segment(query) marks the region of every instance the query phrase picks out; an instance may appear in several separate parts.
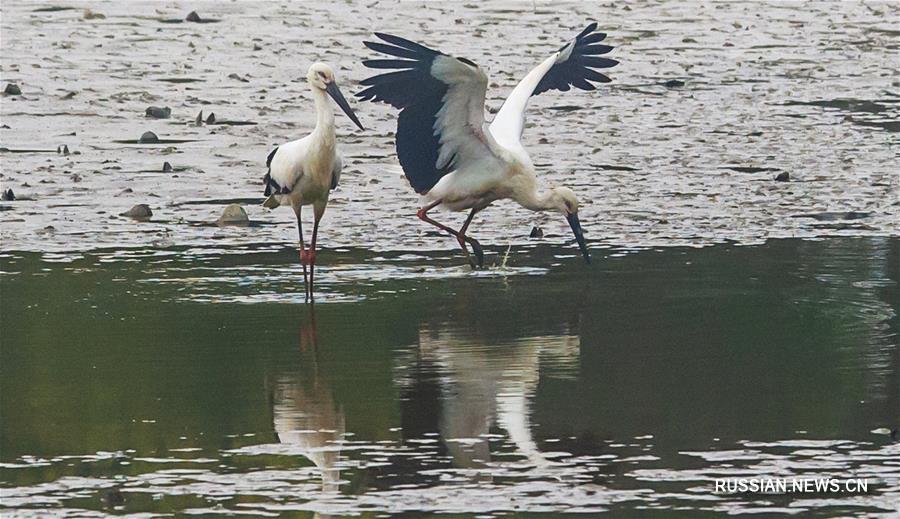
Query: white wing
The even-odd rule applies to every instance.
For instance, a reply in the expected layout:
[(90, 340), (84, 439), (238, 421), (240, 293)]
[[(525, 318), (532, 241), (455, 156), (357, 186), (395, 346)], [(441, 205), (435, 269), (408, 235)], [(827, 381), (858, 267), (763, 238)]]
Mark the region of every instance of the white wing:
[(443, 56), (436, 59), (432, 67), (432, 76), (449, 86), (443, 98), (443, 104), (437, 113), (434, 128), (440, 139), (441, 146), (436, 165), (440, 169), (447, 167), (454, 169), (464, 169), (466, 165), (471, 164), (493, 154), (484, 132), (484, 105), (488, 78), (478, 67), (468, 65), (450, 56)]
[(605, 83), (611, 80), (607, 77), (594, 69), (607, 68), (617, 65), (618, 61), (598, 56), (611, 51), (613, 47), (596, 43), (604, 40), (607, 34), (596, 32), (597, 24), (592, 22), (574, 39), (564, 45), (529, 73), (513, 90), (490, 125), (490, 133), (499, 144), (505, 147), (517, 149), (521, 148), (521, 136), (524, 128), (527, 103), (531, 97), (552, 89), (563, 91), (568, 91), (572, 86), (584, 90), (592, 90), (596, 88), (590, 81)]
[(278, 147), (270, 154), (267, 163), (269, 170), (264, 179), (266, 186), (265, 195), (290, 193), (303, 174), (303, 163), (310, 140), (309, 136), (289, 142)]
[(361, 84), (368, 87), (356, 95), (364, 100), (383, 101), (401, 109), (396, 136), (398, 158), (409, 181), (417, 192), (426, 193), (447, 173), (495, 158), (492, 141), (485, 131), (484, 106), (487, 77), (475, 64), (464, 58), (455, 58), (397, 36), (376, 33), (377, 37), (385, 42), (364, 42), (371, 49), (400, 59), (377, 59), (363, 61), (370, 68), (395, 70), (364, 79)]

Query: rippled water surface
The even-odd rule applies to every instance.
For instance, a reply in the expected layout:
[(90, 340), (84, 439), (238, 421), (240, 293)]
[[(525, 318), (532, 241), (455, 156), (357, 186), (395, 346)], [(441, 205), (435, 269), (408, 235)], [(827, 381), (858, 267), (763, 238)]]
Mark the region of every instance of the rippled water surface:
[[(565, 3), (521, 2), (372, 2), (63, 2), (58, 4), (4, 1), (0, 7), (0, 88), (15, 82), (23, 94), (0, 96), (0, 183), (17, 197), (0, 203), (0, 516), (194, 515), (424, 517), (601, 515), (895, 517), (900, 507), (900, 408), (900, 179), (897, 172), (899, 10), (896, 3), (685, 2)], [(525, 140), (544, 181), (576, 189), (594, 263), (584, 266), (563, 219), (499, 203), (477, 217), (471, 231), (487, 247), (487, 269), (472, 273), (450, 240), (428, 231), (414, 215), (418, 200), (405, 183), (392, 152), (395, 115), (381, 105), (355, 105), (367, 132), (338, 117), (346, 168), (322, 226), (316, 307), (304, 306), (291, 212), (260, 208), (265, 157), (273, 145), (301, 136), (314, 125), (304, 72), (314, 59), (334, 63), (346, 94), (364, 77), (362, 40), (376, 30), (401, 34), (475, 61), (490, 72), (488, 108), (495, 111), (517, 80), (589, 20), (598, 20), (621, 63), (597, 92), (546, 93), (532, 100)], [(717, 477), (868, 477), (869, 493), (716, 494)], [(214, 222), (230, 202), (244, 205), (253, 225), (221, 228)], [(154, 216), (143, 223), (118, 215), (138, 202), (150, 205)], [(148, 130), (176, 143), (127, 145)], [(172, 108), (168, 120), (144, 117), (150, 105)], [(211, 23), (182, 22), (191, 9)], [(194, 123), (201, 110), (220, 124)], [(528, 238), (535, 224), (545, 237)]]
[[(0, 256), (3, 328), (0, 457), (0, 513), (11, 516), (49, 510), (61, 514), (147, 512), (358, 515), (459, 513), (468, 515), (615, 511), (643, 517), (657, 513), (746, 513), (892, 516), (900, 499), (900, 446), (888, 433), (900, 423), (900, 349), (898, 343), (900, 240), (879, 238), (834, 238), (826, 240), (771, 240), (765, 245), (605, 252), (587, 269), (573, 256), (543, 271), (506, 267), (475, 276), (441, 267), (454, 259), (441, 254), (378, 256), (362, 249), (342, 252), (340, 263), (323, 270), (324, 304), (302, 305), (294, 253), (248, 249), (182, 248), (99, 251), (66, 257), (24, 252)], [(714, 495), (714, 478), (820, 476), (869, 478), (869, 494)], [(550, 265), (562, 249), (516, 252), (528, 264)], [(439, 276), (410, 276), (411, 263)]]

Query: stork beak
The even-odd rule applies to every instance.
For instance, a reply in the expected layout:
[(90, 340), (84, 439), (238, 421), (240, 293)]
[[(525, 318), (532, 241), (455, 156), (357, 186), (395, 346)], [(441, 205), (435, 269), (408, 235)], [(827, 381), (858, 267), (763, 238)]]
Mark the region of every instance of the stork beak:
[(583, 234), (579, 219), (577, 213), (569, 213), (566, 217), (571, 227), (582, 254), (587, 264), (590, 264), (590, 256)]
[(364, 130), (364, 128), (353, 111), (337, 86), (336, 82), (332, 81), (326, 85), (326, 91), (335, 102), (356, 125), (360, 130)]

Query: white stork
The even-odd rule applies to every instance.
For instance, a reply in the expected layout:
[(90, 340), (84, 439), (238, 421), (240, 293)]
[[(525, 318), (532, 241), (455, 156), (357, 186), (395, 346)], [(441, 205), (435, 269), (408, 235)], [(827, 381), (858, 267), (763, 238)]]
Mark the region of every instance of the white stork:
[[(301, 139), (291, 141), (272, 150), (267, 159), (268, 172), (264, 177), (265, 188), (264, 195), (268, 197), (263, 205), (271, 210), (283, 204), (290, 204), (296, 215), (300, 244), (300, 257), (303, 267), (304, 283), (307, 301), (313, 298), (313, 284), (318, 226), (327, 206), (330, 193), (338, 184), (342, 167), (342, 160), (336, 143), (334, 114), (326, 95), (330, 96), (360, 130), (365, 130), (337, 86), (332, 68), (323, 63), (314, 63), (308, 70), (307, 79), (314, 98), (317, 115), (316, 126), (312, 133)], [(301, 216), (301, 206), (313, 204), (314, 222), (310, 248), (305, 250)], [(307, 278), (307, 265), (309, 265), (309, 274)]]
[[(592, 82), (609, 83), (609, 78), (596, 70), (615, 66), (618, 61), (599, 56), (611, 52), (612, 47), (600, 43), (607, 35), (596, 31), (597, 23), (591, 23), (584, 30), (537, 66), (515, 87), (491, 123), (485, 123), (484, 106), (488, 78), (482, 69), (468, 59), (453, 57), (397, 36), (375, 33), (382, 42), (363, 42), (370, 50), (393, 56), (389, 59), (373, 59), (362, 62), (369, 68), (394, 70), (367, 78), (360, 83), (368, 87), (356, 94), (361, 100), (382, 101), (401, 109), (397, 123), (396, 146), (399, 161), (413, 189), (423, 196), (423, 204), (417, 213), (419, 218), (455, 236), (473, 267), (483, 265), (483, 252), (479, 242), (465, 234), (475, 214), (497, 200), (510, 198), (531, 211), (559, 211), (567, 218), (585, 260), (591, 262), (578, 217), (579, 204), (573, 191), (565, 187), (555, 187), (539, 192), (533, 163), (521, 142), (527, 104), (530, 97), (553, 89), (567, 91), (572, 86), (584, 90), (595, 90)], [(430, 218), (426, 212), (439, 205), (455, 211), (471, 210), (462, 227), (457, 231)], [(473, 261), (466, 247), (467, 241), (472, 247), (478, 262)]]

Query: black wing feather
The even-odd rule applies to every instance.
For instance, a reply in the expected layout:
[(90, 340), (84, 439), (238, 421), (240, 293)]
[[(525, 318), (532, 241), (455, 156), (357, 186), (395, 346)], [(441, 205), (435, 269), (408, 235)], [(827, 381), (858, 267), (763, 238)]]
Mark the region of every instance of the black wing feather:
[(379, 38), (393, 45), (411, 50), (421, 54), (430, 54), (435, 55), (442, 54), (440, 52), (398, 36), (375, 32), (375, 35)]
[(363, 44), (370, 49), (380, 53), (386, 54), (397, 57), (416, 60), (419, 54), (411, 50), (378, 42), (369, 42), (367, 41)]
[[(596, 43), (606, 39), (606, 33), (594, 32), (597, 28), (597, 23), (591, 23), (576, 37), (574, 46), (567, 60), (553, 65), (538, 84), (532, 95), (538, 95), (549, 90), (568, 91), (571, 86), (584, 90), (593, 90), (597, 87), (590, 82), (606, 83), (611, 82), (610, 78), (594, 69), (610, 68), (616, 65), (619, 61), (597, 56), (609, 53), (614, 47)], [(563, 51), (570, 44), (568, 43), (558, 50)]]
[(266, 163), (266, 167), (270, 169), (271, 165), (271, 163), (279, 148), (279, 147), (276, 146), (270, 153), (267, 157)]
[(266, 160), (267, 172), (263, 179), (265, 185), (264, 196), (268, 196), (279, 193), (286, 194), (290, 192), (290, 189), (286, 187), (282, 188), (275, 180), (271, 178), (271, 163), (279, 148), (277, 147), (271, 151)]
[(367, 68), (384, 69), (409, 69), (414, 68), (416, 64), (414, 61), (398, 59), (372, 59), (368, 60), (364, 60), (363, 63)]
[(364, 101), (385, 102), (400, 110), (396, 135), (396, 148), (400, 163), (408, 180), (417, 193), (426, 193), (445, 175), (452, 170), (452, 162), (439, 170), (436, 165), (440, 149), (440, 135), (435, 135), (434, 126), (438, 112), (441, 108), (448, 86), (431, 75), (431, 68), (435, 59), (445, 54), (397, 36), (380, 33), (374, 34), (387, 44), (376, 42), (363, 42), (369, 49), (404, 60), (384, 59), (368, 60), (363, 62), (367, 67), (378, 69), (402, 69), (375, 75), (360, 82), (367, 87), (354, 95)]

